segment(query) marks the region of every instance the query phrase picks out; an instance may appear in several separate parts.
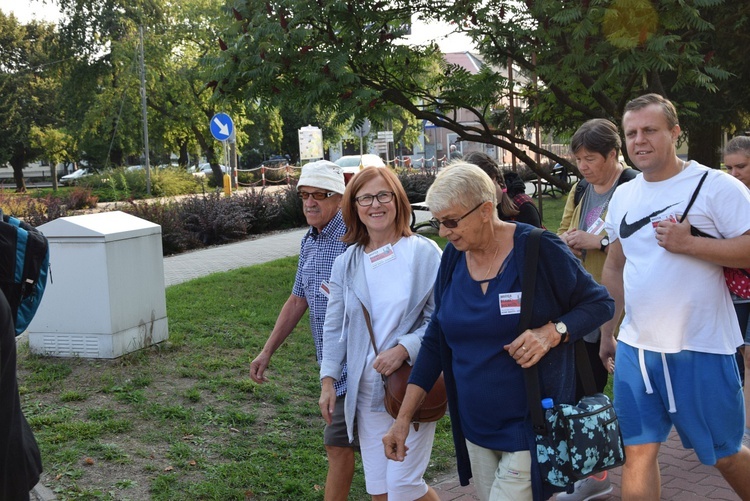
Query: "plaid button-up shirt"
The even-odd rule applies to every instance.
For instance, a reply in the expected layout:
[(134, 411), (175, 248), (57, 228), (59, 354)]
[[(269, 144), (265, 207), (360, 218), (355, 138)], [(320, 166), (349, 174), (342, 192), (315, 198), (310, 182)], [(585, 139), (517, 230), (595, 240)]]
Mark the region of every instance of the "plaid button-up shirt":
[[(316, 358), (319, 365), (322, 359), (323, 341), (323, 329), (328, 300), (327, 296), (321, 291), (321, 283), (329, 281), (334, 260), (345, 251), (347, 245), (340, 241), (346, 230), (341, 212), (339, 210), (332, 220), (319, 232), (312, 226), (301, 241), (298, 267), (292, 294), (307, 300), (309, 311), (310, 326), (316, 349)], [(341, 379), (335, 383), (336, 395), (340, 396), (346, 394), (346, 368), (344, 368)]]

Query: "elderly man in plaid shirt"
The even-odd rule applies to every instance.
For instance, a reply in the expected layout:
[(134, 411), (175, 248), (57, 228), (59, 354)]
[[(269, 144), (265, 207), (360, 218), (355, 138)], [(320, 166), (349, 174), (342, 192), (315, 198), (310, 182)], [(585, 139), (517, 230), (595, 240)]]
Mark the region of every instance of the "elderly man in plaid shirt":
[[(345, 251), (346, 245), (340, 241), (346, 230), (340, 210), (340, 206), (345, 187), (344, 177), (341, 168), (330, 162), (323, 160), (303, 165), (298, 185), (298, 195), (302, 199), (305, 217), (310, 229), (302, 239), (297, 272), (292, 292), (282, 308), (274, 327), (261, 352), (251, 363), (250, 378), (260, 384), (268, 380), (264, 373), (273, 354), (291, 333), (309, 307), (310, 325), (316, 349), (316, 357), (319, 364), (322, 357), (323, 327), (328, 299), (328, 282), (334, 260)], [(346, 368), (342, 377), (336, 384), (337, 401), (332, 423), (325, 428), (324, 438), (329, 464), (325, 490), (325, 501), (347, 500), (354, 471), (354, 452), (358, 442), (349, 443), (344, 417), (344, 398), (346, 391)]]

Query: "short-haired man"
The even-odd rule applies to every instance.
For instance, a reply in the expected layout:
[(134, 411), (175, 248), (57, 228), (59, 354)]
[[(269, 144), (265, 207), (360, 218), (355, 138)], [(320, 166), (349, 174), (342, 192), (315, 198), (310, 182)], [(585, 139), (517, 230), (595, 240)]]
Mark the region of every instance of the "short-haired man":
[[(346, 230), (340, 209), (345, 186), (343, 172), (338, 165), (322, 160), (304, 165), (297, 186), (299, 196), (302, 200), (305, 217), (310, 229), (302, 238), (298, 267), (292, 292), (282, 308), (274, 327), (260, 354), (251, 363), (250, 376), (253, 381), (262, 383), (268, 380), (265, 374), (271, 357), (291, 333), (309, 306), (310, 312), (309, 319), (316, 350), (316, 357), (319, 364), (322, 357), (323, 328), (328, 300), (328, 282), (334, 260), (347, 249), (341, 239)], [(354, 472), (354, 450), (358, 444), (349, 442), (344, 416), (344, 398), (346, 391), (346, 370), (335, 386), (337, 399), (332, 423), (325, 428), (324, 438), (329, 464), (325, 490), (325, 501), (347, 500)]]
[[(677, 157), (675, 144), (680, 132), (676, 110), (670, 101), (653, 93), (632, 100), (625, 107), (623, 127), (629, 159), (644, 173), (614, 192), (604, 226), (611, 240), (603, 272), (603, 283), (617, 303), (614, 319), (619, 319), (624, 300), (625, 316), (619, 331), (614, 386), (615, 403), (625, 443), (626, 459), (622, 475), (622, 499), (659, 500), (661, 491), (657, 451), (674, 425), (685, 446), (693, 449), (702, 463), (715, 466), (742, 499), (750, 499), (750, 450), (741, 445), (744, 428), (744, 403), (734, 351), (743, 341), (721, 267), (750, 267), (750, 193), (741, 183), (724, 173)], [(616, 354), (612, 320), (603, 327), (600, 356), (604, 362)], [(684, 223), (679, 221), (704, 172), (709, 173)], [(691, 235), (691, 226), (717, 238), (704, 238)]]

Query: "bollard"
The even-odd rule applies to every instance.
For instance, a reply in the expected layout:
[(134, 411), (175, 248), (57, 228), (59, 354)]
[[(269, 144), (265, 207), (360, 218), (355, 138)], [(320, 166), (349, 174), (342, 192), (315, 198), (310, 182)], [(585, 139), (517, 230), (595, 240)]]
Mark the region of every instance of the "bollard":
[(227, 197), (231, 195), (231, 178), (229, 174), (225, 173), (223, 177), (223, 181), (224, 193)]

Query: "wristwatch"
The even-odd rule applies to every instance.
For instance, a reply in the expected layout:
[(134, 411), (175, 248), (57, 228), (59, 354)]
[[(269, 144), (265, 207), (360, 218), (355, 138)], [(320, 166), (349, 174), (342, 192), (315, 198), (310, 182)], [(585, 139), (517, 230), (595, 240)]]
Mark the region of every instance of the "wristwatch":
[(568, 330), (566, 324), (560, 321), (553, 322), (556, 331), (561, 337), (561, 343), (567, 342), (569, 335)]
[(610, 243), (608, 236), (604, 236), (600, 241), (600, 250), (603, 252), (605, 252)]

